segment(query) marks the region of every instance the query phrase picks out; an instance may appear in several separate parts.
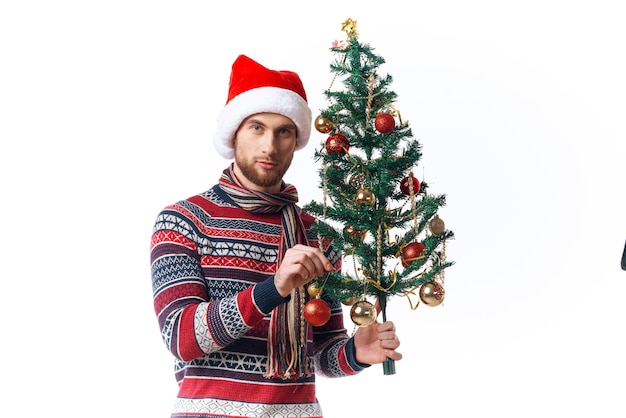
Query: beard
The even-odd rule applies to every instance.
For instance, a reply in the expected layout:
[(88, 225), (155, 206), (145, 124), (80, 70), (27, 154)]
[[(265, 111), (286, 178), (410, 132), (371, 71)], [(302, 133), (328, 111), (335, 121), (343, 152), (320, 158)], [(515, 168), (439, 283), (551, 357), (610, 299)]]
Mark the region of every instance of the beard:
[(235, 151), (235, 162), (238, 167), (247, 180), (259, 187), (266, 188), (273, 187), (281, 184), (283, 180), (284, 175), (290, 166), (291, 162), (291, 158), (283, 163), (277, 165), (271, 170), (265, 170), (257, 166), (256, 165), (254, 160), (246, 160)]

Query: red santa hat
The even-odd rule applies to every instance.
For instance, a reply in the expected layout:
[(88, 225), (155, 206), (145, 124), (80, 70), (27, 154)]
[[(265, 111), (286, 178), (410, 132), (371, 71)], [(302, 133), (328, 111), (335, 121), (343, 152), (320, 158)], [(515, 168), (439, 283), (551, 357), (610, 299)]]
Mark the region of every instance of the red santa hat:
[(295, 72), (270, 70), (244, 55), (241, 55), (233, 62), (227, 101), (217, 120), (217, 131), (214, 137), (214, 145), (218, 153), (226, 159), (232, 159), (234, 155), (234, 140), (235, 134), (243, 120), (254, 114), (261, 113), (276, 113), (290, 118), (297, 127), (296, 150), (303, 148), (308, 142), (311, 131), (312, 114), (307, 102), (306, 94), (302, 83), (299, 77)]

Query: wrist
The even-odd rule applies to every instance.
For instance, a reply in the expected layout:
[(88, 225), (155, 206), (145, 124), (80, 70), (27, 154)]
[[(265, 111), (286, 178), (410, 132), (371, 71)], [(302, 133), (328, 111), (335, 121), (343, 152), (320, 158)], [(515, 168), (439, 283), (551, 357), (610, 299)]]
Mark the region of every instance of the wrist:
[(351, 337), (346, 343), (346, 348), (345, 346), (347, 360), (353, 369), (359, 371), (364, 369), (370, 367), (370, 364), (358, 360), (357, 355), (357, 350), (355, 342), (354, 337)]
[(278, 272), (273, 278), (273, 282), (276, 290), (280, 295), (280, 296), (284, 298), (288, 298), (290, 296), (291, 292), (292, 289), (286, 289), (284, 285), (282, 285), (282, 279), (281, 281)]
[(286, 302), (290, 299), (290, 296), (284, 297), (282, 295), (278, 290), (272, 277), (262, 282), (256, 284), (253, 291), (253, 295), (255, 303), (262, 312), (267, 313), (271, 312), (274, 308)]

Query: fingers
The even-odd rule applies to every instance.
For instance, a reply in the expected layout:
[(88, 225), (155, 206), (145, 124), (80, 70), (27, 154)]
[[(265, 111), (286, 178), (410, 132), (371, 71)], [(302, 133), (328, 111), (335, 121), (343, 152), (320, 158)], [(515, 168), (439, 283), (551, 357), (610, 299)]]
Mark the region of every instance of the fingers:
[(386, 356), (395, 360), (400, 360), (403, 355), (395, 351), (400, 345), (400, 341), (395, 331), (395, 326), (392, 321), (388, 321), (383, 323), (379, 324), (378, 329), (378, 339), (380, 343), (380, 346), (383, 350)]
[(378, 327), (378, 331), (379, 333), (384, 332), (388, 332), (388, 331), (396, 333), (395, 332), (395, 324), (391, 321), (385, 321), (387, 322), (379, 323)]
[(334, 270), (334, 266), (330, 262), (318, 248), (310, 247), (302, 245), (296, 245), (288, 250), (283, 260), (283, 264), (292, 265), (296, 267), (295, 272), (303, 278), (307, 280), (323, 276), (326, 272)]
[(324, 267), (322, 263), (319, 259), (303, 254), (298, 257), (298, 259), (293, 261), (297, 272), (304, 280), (308, 281), (316, 277), (322, 276), (324, 273)]
[(394, 350), (392, 350), (384, 349), (383, 351), (387, 358), (398, 361), (402, 359), (403, 358), (402, 354)]
[(324, 255), (320, 249), (299, 244), (287, 250), (279, 267), (275, 275), (275, 282), (280, 294), (284, 296), (290, 293), (292, 289), (304, 285), (314, 278), (323, 276), (327, 272), (334, 271), (334, 267)]
[(400, 344), (400, 342), (395, 331), (395, 327), (393, 323), (389, 321), (383, 323), (378, 325), (378, 339), (381, 343), (385, 343), (384, 348), (397, 348)]
[(383, 362), (387, 358), (398, 360), (402, 359), (402, 354), (396, 351), (400, 345), (400, 340), (396, 334), (394, 322), (386, 321), (382, 323), (377, 322), (365, 327), (359, 327), (354, 335), (354, 341), (357, 360), (366, 364), (375, 364)]
[(315, 248), (299, 244), (292, 248), (294, 252), (296, 252), (307, 260), (312, 261), (315, 265), (316, 277), (322, 276), (324, 273), (336, 270), (332, 264), (319, 248)]

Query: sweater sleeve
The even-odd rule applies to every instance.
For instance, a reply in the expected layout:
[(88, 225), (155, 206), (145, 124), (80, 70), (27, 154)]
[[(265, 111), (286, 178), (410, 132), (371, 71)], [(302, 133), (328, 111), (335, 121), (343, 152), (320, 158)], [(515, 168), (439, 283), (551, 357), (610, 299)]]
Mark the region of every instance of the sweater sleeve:
[(157, 218), (153, 231), (150, 249), (153, 300), (155, 312), (164, 342), (173, 355), (184, 361), (189, 361), (219, 350), (236, 340), (257, 324), (275, 307), (286, 301), (277, 291), (271, 278), (247, 288), (232, 296), (217, 300), (209, 299), (205, 278), (201, 266), (196, 233), (193, 223), (177, 210), (174, 205), (162, 211)]
[(356, 354), (353, 337), (349, 337), (343, 323), (343, 311), (340, 303), (329, 299), (325, 299), (329, 304), (331, 308), (331, 319), (323, 327), (313, 327), (314, 351), (314, 360), (316, 373), (330, 378), (347, 376), (356, 374), (370, 366), (367, 364), (362, 364), (356, 360)]

